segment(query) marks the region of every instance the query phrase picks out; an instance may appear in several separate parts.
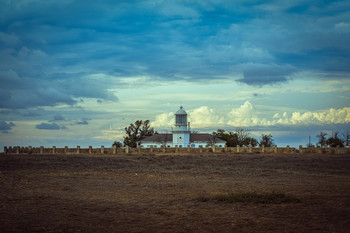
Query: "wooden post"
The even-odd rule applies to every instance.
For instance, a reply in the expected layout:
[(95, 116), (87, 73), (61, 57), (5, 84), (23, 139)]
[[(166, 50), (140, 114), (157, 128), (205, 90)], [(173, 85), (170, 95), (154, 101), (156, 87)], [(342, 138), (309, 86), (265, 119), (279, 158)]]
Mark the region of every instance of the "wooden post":
[(166, 145), (162, 145), (162, 150), (164, 154), (166, 151)]
[(7, 154), (8, 152), (7, 148), (8, 147), (4, 146), (4, 154)]
[(53, 146), (52, 149), (52, 154), (56, 154), (56, 146)]
[(42, 146), (40, 146), (40, 154), (43, 154), (44, 150), (44, 147)]
[(89, 154), (92, 154), (92, 146), (89, 146)]
[(228, 148), (226, 144), (224, 148), (225, 153), (229, 152), (228, 151)]
[(175, 153), (178, 153), (179, 149), (178, 150), (178, 145), (175, 145)]
[(237, 153), (240, 153), (240, 146), (238, 144), (236, 147)]
[(278, 152), (277, 147), (277, 145), (274, 145), (274, 153), (277, 153)]
[(141, 154), (141, 145), (139, 145), (137, 146), (138, 154)]
[(203, 150), (203, 146), (201, 144), (199, 147), (199, 151), (201, 154)]
[(77, 148), (77, 152), (75, 153), (80, 154), (80, 146), (78, 144)]
[(302, 154), (303, 152), (303, 150), (302, 145), (299, 145), (299, 153)]
[(252, 153), (253, 152), (252, 147), (253, 149), (252, 145), (249, 145), (249, 153)]
[(16, 154), (20, 154), (20, 147), (18, 145), (16, 148)]
[(290, 151), (290, 147), (291, 146), (287, 145), (287, 152), (285, 153), (289, 153)]
[(125, 153), (128, 154), (129, 152), (129, 146), (125, 146)]
[(116, 145), (113, 145), (113, 149), (112, 153), (115, 154), (116, 154), (117, 149)]
[(151, 154), (154, 150), (153, 149), (153, 145), (152, 146), (151, 144), (150, 149)]
[(104, 154), (104, 146), (101, 146), (101, 154)]
[(262, 145), (261, 148), (261, 153), (265, 153), (265, 145)]
[(68, 146), (65, 146), (64, 153), (67, 154), (68, 154)]
[(191, 150), (191, 148), (189, 144), (187, 147), (187, 152), (190, 152)]
[(216, 151), (216, 146), (214, 145), (212, 145), (212, 152), (215, 153)]

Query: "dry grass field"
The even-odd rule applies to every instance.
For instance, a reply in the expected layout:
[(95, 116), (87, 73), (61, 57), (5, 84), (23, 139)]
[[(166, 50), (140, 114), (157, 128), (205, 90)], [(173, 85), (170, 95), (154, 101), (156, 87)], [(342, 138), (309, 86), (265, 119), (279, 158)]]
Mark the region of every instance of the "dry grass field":
[[(257, 155), (251, 154), (217, 155), (43, 155), (0, 155), (0, 232), (350, 232), (350, 155)], [(261, 194), (274, 192), (290, 195), (299, 201), (269, 203), (244, 201), (230, 202), (220, 201), (217, 196), (235, 193), (252, 193)]]

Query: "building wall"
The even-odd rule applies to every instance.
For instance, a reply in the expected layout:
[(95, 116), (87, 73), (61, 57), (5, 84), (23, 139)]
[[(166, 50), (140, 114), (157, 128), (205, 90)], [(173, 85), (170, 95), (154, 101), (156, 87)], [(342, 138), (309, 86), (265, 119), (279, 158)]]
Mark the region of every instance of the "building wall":
[(190, 132), (188, 131), (181, 131), (179, 132), (173, 131), (173, 142), (172, 144), (173, 146), (186, 147), (189, 145), (190, 137)]

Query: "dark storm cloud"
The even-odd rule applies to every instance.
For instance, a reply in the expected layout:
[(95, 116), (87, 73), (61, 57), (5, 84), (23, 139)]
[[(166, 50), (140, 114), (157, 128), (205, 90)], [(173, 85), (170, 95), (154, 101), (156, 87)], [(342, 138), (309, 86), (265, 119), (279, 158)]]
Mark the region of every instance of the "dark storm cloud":
[(59, 115), (55, 115), (52, 120), (48, 121), (51, 122), (62, 121), (66, 121), (65, 117), (63, 115), (57, 114)]
[(164, 80), (185, 80), (189, 82), (197, 82), (208, 79), (234, 78), (237, 73), (244, 77), (238, 81), (251, 85), (266, 85), (286, 82), (297, 72), (306, 70), (333, 71), (347, 72), (342, 76), (349, 79), (350, 45), (349, 1), (303, 1), (303, 4), (280, 1), (173, 1), (31, 1), (17, 0), (19, 1), (1, 1), (0, 6), (0, 79), (1, 85), (0, 100), (0, 108), (14, 109), (63, 104), (74, 105), (77, 99), (85, 97), (103, 100), (119, 101), (110, 90), (123, 87), (118, 77), (129, 78), (144, 76)]
[(34, 128), (41, 130), (55, 130), (66, 129), (66, 127), (65, 126), (61, 126), (55, 123), (43, 123), (36, 125), (36, 127)]
[(12, 130), (12, 127), (17, 126), (12, 122), (10, 122), (8, 123), (2, 120), (0, 120), (0, 131), (3, 133), (9, 133), (10, 130)]
[(87, 118), (84, 118), (79, 121), (76, 121), (75, 124), (78, 125), (88, 125), (88, 120), (91, 120)]

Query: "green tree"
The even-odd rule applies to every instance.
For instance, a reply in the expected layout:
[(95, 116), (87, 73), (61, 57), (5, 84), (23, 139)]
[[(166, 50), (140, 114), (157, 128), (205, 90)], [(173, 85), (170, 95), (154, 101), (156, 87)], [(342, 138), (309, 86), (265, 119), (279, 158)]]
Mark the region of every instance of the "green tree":
[(249, 136), (251, 131), (240, 128), (237, 128), (235, 132), (229, 131), (226, 132), (226, 131), (222, 129), (218, 129), (216, 133), (217, 136), (222, 139), (226, 141), (226, 145), (229, 147), (236, 147), (237, 145), (242, 146), (247, 146), (251, 145), (254, 147), (258, 145), (258, 143), (256, 139)]
[(332, 137), (328, 138), (326, 142), (328, 146), (329, 145), (331, 147), (338, 147), (336, 146), (344, 147), (343, 142), (344, 141), (340, 139), (338, 135), (340, 133), (338, 132), (334, 132), (332, 135)]
[(347, 131), (343, 132), (342, 137), (343, 135), (343, 140), (345, 144), (345, 145), (347, 148), (350, 144), (349, 145), (350, 137), (350, 131), (349, 130), (345, 130)]
[(125, 127), (125, 131), (127, 135), (127, 136), (124, 137), (124, 145), (126, 145), (130, 147), (137, 147), (137, 143), (147, 136), (151, 136), (155, 134), (154, 129), (150, 127), (149, 120), (141, 121), (143, 120), (138, 120), (133, 124), (134, 123), (131, 124), (127, 127)]
[(274, 141), (271, 134), (262, 134), (261, 137), (261, 139), (259, 143), (260, 146), (264, 145), (266, 147), (272, 147), (273, 145), (273, 141)]
[(116, 146), (116, 148), (121, 148), (122, 147), (122, 143), (118, 141), (114, 141), (114, 144), (113, 142), (112, 147)]
[(319, 132), (321, 133), (315, 136), (319, 138), (318, 144), (322, 145), (320, 146), (325, 146), (327, 144), (327, 140), (326, 137), (327, 133), (325, 132)]

